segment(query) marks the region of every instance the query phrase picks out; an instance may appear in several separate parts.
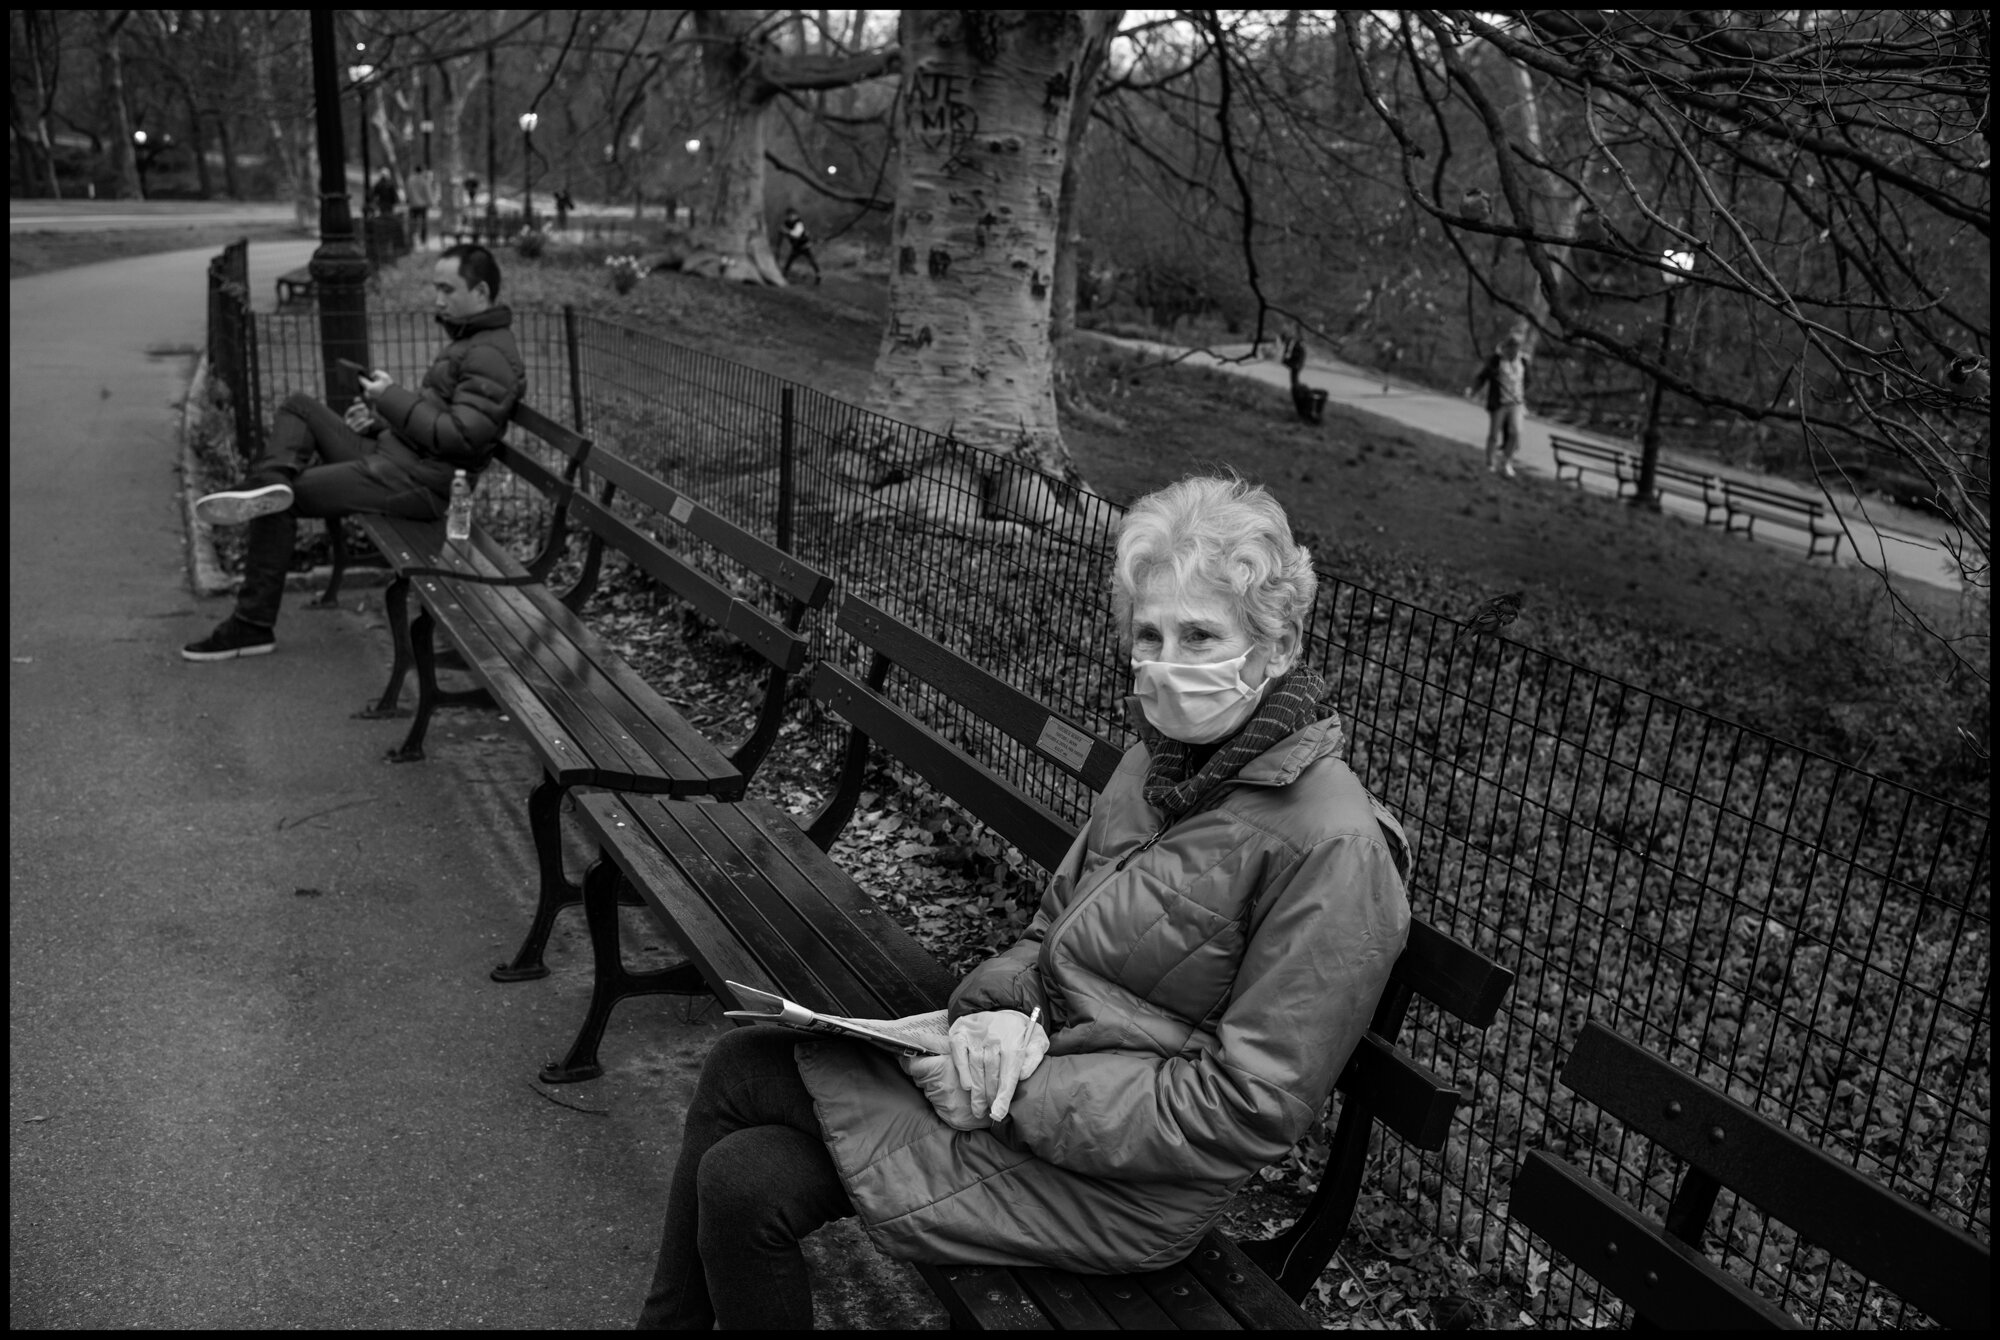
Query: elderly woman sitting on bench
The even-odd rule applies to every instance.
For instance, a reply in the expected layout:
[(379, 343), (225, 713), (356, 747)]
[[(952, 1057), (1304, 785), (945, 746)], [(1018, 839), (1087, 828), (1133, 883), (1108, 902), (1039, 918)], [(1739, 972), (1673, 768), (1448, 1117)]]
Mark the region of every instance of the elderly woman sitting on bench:
[(697, 1084), (671, 1186), (657, 1270), (639, 1322), (643, 1327), (810, 1327), (813, 1306), (798, 1239), (832, 1219), (858, 1214), (875, 1245), (895, 1259), (1123, 1273), (1165, 1267), (1185, 1258), (1241, 1186), (1305, 1135), (1364, 1032), (1407, 936), (1406, 842), (1345, 762), (1343, 732), (1321, 676), (1300, 659), (1317, 576), (1270, 493), (1239, 480), (1196, 477), (1139, 500), (1117, 539), (1113, 610), (1132, 658), (1138, 739), (1100, 796), (1020, 943), (973, 969), (950, 998), (951, 1055), (900, 1060), (886, 1052), (772, 1028), (745, 1028), (718, 1040)]

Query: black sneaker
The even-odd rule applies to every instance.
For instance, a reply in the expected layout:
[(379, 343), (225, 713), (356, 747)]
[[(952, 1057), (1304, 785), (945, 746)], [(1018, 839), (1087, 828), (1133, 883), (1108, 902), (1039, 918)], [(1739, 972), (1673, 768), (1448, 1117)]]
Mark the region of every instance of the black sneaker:
[(232, 615), (221, 623), (207, 638), (185, 645), (181, 654), (187, 660), (201, 662), (219, 661), (249, 656), (269, 654), (275, 650), (275, 631), (241, 621)]
[(194, 511), (199, 519), (211, 525), (229, 525), (242, 524), (258, 517), (283, 511), (292, 505), (293, 491), (288, 484), (276, 483), (208, 494), (197, 500)]

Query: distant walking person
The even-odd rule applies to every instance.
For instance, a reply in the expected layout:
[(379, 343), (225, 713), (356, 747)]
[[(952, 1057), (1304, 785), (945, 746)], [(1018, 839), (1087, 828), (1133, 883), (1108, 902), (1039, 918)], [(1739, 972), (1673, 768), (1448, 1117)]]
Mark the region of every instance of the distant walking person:
[(788, 279), (790, 269), (795, 261), (802, 259), (811, 266), (817, 284), (821, 282), (821, 272), (813, 252), (813, 239), (796, 209), (787, 209), (781, 224), (782, 236), (788, 244), (788, 252), (781, 268), (781, 275)]
[(407, 206), (412, 241), (420, 245), (428, 246), (428, 213), (437, 199), (431, 168), (423, 167), (412, 173), (407, 184)]
[(381, 217), (394, 218), (399, 204), (399, 194), (390, 171), (386, 168), (381, 171), (371, 189), (371, 194), (376, 214)]
[(361, 397), (342, 415), (313, 397), (294, 393), (275, 414), (266, 450), (236, 489), (206, 495), (196, 502), (196, 515), (210, 524), (248, 524), (244, 576), (234, 612), (207, 637), (183, 647), (184, 659), (207, 662), (269, 653), (275, 649), (274, 629), (294, 548), (297, 517), (334, 518), (357, 512), (429, 520), (443, 517), (456, 470), (475, 478), (488, 461), (524, 391), (525, 375), (508, 308), (495, 302), (502, 277), (492, 254), (482, 247), (458, 244), (443, 251), (433, 270), (438, 319), (450, 341), (416, 389), (400, 387), (379, 370), (361, 377)]
[(1517, 335), (1509, 334), (1486, 360), (1466, 396), (1471, 396), (1483, 385), (1486, 389), (1486, 407), (1489, 413), (1489, 425), (1485, 448), (1487, 468), (1509, 478), (1516, 476), (1514, 460), (1520, 448), (1526, 401), (1527, 359), (1523, 353), (1522, 342)]

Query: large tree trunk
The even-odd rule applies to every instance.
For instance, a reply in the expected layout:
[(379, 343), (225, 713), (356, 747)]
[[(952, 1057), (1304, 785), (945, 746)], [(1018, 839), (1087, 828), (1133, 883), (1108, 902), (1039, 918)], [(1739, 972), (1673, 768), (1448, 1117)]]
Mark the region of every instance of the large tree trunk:
[(125, 93), (120, 30), (132, 11), (101, 11), (100, 16), (99, 43), (100, 74), (104, 96), (112, 118), (111, 156), (118, 183), (117, 192), (121, 198), (143, 198), (144, 194), (137, 166), (129, 106)]
[(1061, 244), (1057, 250), (1051, 323), (1052, 339), (1058, 344), (1075, 329), (1078, 254), (1081, 240), (1080, 215), (1082, 144), (1087, 133), (1099, 75), (1108, 52), (1110, 42), (1123, 11), (1112, 11), (1112, 19), (1086, 46), (1077, 79), (1067, 135), (1061, 182), (1059, 229)]
[(869, 406), (890, 417), (952, 437), (959, 444), (992, 449), (1064, 478), (1076, 478), (1057, 420), (1050, 324), (1059, 230), (1059, 201), (1076, 89), (1090, 53), (1115, 23), (1116, 11), (904, 11), (902, 17), (903, 84), (897, 132), (901, 161), (892, 236), (894, 250), (888, 320), (874, 369)]
[(706, 106), (716, 109), (716, 117), (703, 127), (701, 154), (707, 164), (694, 210), (685, 270), (716, 277), (782, 285), (784, 281), (770, 247), (764, 221), (765, 128), (764, 113), (777, 89), (757, 75), (758, 60), (749, 43), (763, 15), (759, 10), (694, 10), (694, 27), (700, 44), (698, 62)]

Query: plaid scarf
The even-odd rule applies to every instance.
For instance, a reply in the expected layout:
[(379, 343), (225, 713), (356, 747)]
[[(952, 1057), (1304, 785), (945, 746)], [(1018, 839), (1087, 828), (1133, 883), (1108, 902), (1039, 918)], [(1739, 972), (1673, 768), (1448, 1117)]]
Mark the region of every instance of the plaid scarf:
[[(1251, 720), (1234, 735), (1216, 745), (1193, 745), (1165, 737), (1140, 715), (1138, 732), (1151, 755), (1143, 792), (1146, 802), (1164, 812), (1169, 823), (1194, 810), (1212, 791), (1274, 745), (1317, 720), (1338, 717), (1333, 705), (1321, 702), (1329, 686), (1316, 670), (1301, 665), (1273, 684)], [(1336, 728), (1336, 754), (1344, 753), (1344, 738)]]

